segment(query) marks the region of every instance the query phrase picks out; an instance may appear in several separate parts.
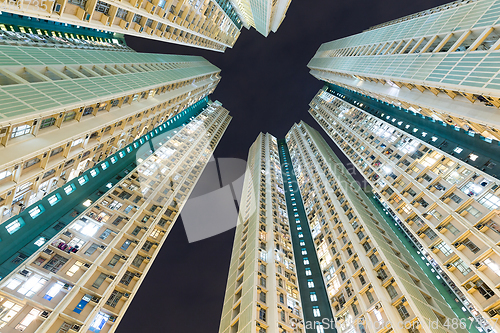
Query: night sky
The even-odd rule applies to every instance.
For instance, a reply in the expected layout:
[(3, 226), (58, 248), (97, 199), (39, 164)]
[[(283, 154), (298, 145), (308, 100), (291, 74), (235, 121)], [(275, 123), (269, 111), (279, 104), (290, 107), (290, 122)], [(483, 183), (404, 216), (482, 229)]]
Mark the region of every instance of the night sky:
[[(249, 148), (260, 132), (268, 132), (281, 139), (294, 123), (303, 120), (320, 131), (337, 153), (338, 150), (308, 113), (308, 104), (323, 84), (308, 73), (307, 64), (322, 43), (361, 32), (371, 26), (443, 4), (449, 1), (425, 0), (343, 1), (321, 0), (293, 0), (282, 24), (276, 33), (271, 33), (266, 39), (252, 28), (248, 30), (244, 28), (233, 49), (229, 49), (222, 53), (133, 37), (126, 37), (128, 45), (139, 52), (196, 55), (200, 55), (221, 69), (222, 79), (212, 96), (212, 100), (219, 100), (234, 118), (214, 153), (217, 158), (229, 157), (246, 159)], [(187, 239), (182, 222), (179, 218), (117, 329), (117, 333), (156, 332), (182, 333), (187, 332), (216, 333), (218, 329), (222, 308), (234, 234), (234, 229), (214, 237), (190, 244)], [(339, 155), (345, 162), (346, 157)]]

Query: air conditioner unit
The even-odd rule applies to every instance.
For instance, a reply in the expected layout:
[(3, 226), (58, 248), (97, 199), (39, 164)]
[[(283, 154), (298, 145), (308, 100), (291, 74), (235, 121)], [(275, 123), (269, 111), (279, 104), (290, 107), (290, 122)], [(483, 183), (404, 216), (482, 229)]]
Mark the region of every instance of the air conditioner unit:
[(481, 230), (482, 229), (484, 225), (483, 224), (479, 224), (475, 226), (478, 230)]
[(146, 256), (146, 260), (151, 260), (151, 257), (148, 256), (147, 258)]
[(401, 303), (405, 303), (406, 301), (407, 300), (403, 297), (401, 300)]
[(77, 332), (79, 332), (79, 331), (81, 327), (81, 326), (76, 324), (72, 326), (71, 329)]
[(380, 304), (376, 304), (375, 307), (375, 309), (379, 310), (380, 308), (381, 310), (381, 305)]
[(100, 300), (100, 298), (96, 296), (92, 296), (91, 301), (91, 302), (96, 303), (98, 303)]
[(91, 267), (91, 263), (86, 263), (85, 262), (84, 267), (89, 268)]
[(69, 284), (65, 284), (63, 287), (64, 290), (69, 290), (73, 287)]
[(50, 255), (52, 255), (54, 251), (50, 249), (49, 250), (48, 248), (44, 250), (43, 253)]
[(22, 270), (18, 273), (23, 276), (28, 277), (32, 274), (32, 272), (28, 270)]
[(464, 284), (464, 288), (467, 290), (472, 290), (470, 289), (475, 288), (475, 284), (471, 282), (467, 282), (469, 283)]
[(48, 318), (48, 316), (49, 316), (51, 312), (47, 311), (44, 311), (40, 313), (39, 316), (43, 318)]
[(114, 280), (115, 276), (111, 275), (108, 275), (107, 277), (112, 280)]
[(62, 8), (61, 4), (57, 3), (54, 3), (53, 13), (54, 12), (59, 13), (61, 12), (61, 8)]
[(0, 137), (3, 137), (7, 135), (8, 131), (8, 127), (3, 127), (5, 128), (1, 128), (0, 131)]
[(115, 322), (116, 318), (115, 316), (110, 316), (108, 319), (108, 321)]
[(121, 259), (126, 260), (127, 260), (127, 257), (123, 255), (122, 254)]
[(478, 268), (482, 266), (483, 264), (480, 262), (478, 262), (473, 265), (477, 268)]
[(130, 294), (129, 293), (125, 293), (123, 296), (126, 298), (129, 298), (130, 296)]

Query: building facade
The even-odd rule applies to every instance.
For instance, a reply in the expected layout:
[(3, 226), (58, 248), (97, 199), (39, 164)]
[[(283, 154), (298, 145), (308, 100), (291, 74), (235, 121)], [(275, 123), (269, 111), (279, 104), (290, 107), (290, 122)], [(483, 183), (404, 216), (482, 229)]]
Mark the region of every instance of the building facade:
[(306, 124), (302, 122), (293, 126), (284, 140), (279, 140), (268, 134), (261, 134), (250, 149), (238, 224), (236, 232), (220, 328), (220, 333), (254, 332), (265, 333), (306, 332), (361, 332), (477, 332), (462, 312), (455, 313), (411, 255), (387, 222), (318, 133)]
[(295, 125), (287, 135), (287, 142), (308, 218), (321, 268), (334, 315), (338, 332), (429, 332), (454, 331), (465, 332), (469, 331), (464, 317), (462, 321), (463, 325), (451, 326), (446, 320), (460, 321), (416, 262), (341, 162), (316, 130), (303, 122)]
[(268, 36), (271, 31), (276, 32), (284, 19), (289, 6), (292, 0), (231, 0), (232, 5), (236, 9), (243, 24), (247, 28), (253, 27), (261, 34), (266, 37)]
[(434, 8), (373, 27), (361, 33), (323, 44), (318, 50), (308, 66), (315, 77), (404, 108), (491, 139), (500, 139), (500, 75), (498, 62), (500, 43), (498, 11), (500, 2), (491, 0), (477, 0), (473, 1), (457, 1)]
[[(497, 143), (481, 140), (470, 142), (468, 133), (457, 131), (444, 123), (435, 125), (417, 114), (407, 117), (403, 110), (335, 85), (327, 85), (316, 96), (311, 103), (310, 113), (344, 153), (372, 187), (374, 192), (390, 213), (434, 267), (486, 332), (496, 327), (496, 322), (499, 317), (500, 295), (497, 286), (500, 280), (498, 243), (500, 234), (498, 210), (500, 202), (494, 156)], [(412, 117), (421, 122), (412, 123)]]
[[(138, 165), (117, 183), (107, 186), (108, 191), (93, 201), (89, 199), (85, 210), (65, 226), (61, 227), (54, 237), (46, 238), (41, 233), (34, 243), (39, 249), (28, 257), (15, 261), (17, 267), (0, 282), (0, 327), (3, 332), (102, 332), (114, 332), (143, 280), (231, 119), (228, 113), (219, 102), (204, 103), (202, 110), (187, 123), (176, 130), (168, 130), (167, 125), (162, 125), (133, 143), (125, 147), (78, 178), (79, 186), (69, 185), (64, 188), (65, 193), (52, 195), (47, 202), (42, 201), (30, 214), (32, 219), (44, 220), (50, 206), (64, 205), (65, 196), (78, 196), (85, 186), (90, 186), (102, 173), (130, 155), (137, 159)], [(18, 218), (7, 226), (11, 238), (26, 228), (24, 220)], [(144, 156), (140, 147), (144, 140), (148, 141)], [(2, 235), (2, 243), (9, 242), (9, 238)]]
[(17, 20), (18, 15), (27, 16), (37, 22), (46, 20), (88, 28), (120, 35), (131, 35), (156, 40), (222, 52), (228, 47), (232, 47), (239, 36), (242, 24), (238, 15), (228, 0), (155, 0), (151, 1), (134, 0), (126, 2), (112, 0), (108, 1), (92, 0), (54, 0), (48, 2), (4, 1), (1, 9), (2, 13), (9, 13), (12, 18)]
[(242, 194), (238, 223), (236, 230), (219, 333), (254, 332), (303, 332), (301, 297), (299, 293), (296, 266), (291, 237), (277, 141), (272, 135), (261, 133), (250, 149)]
[(65, 47), (17, 46), (17, 39), (22, 39), (23, 33), (16, 31), (2, 31), (13, 44), (2, 46), (1, 55), (4, 60), (0, 66), (0, 92), (2, 103), (0, 119), (0, 221), (4, 221), (85, 171), (142, 135), (176, 116), (181, 111), (212, 93), (220, 79), (219, 69), (200, 57), (134, 53), (125, 46), (111, 42), (80, 39), (69, 36), (55, 37), (48, 34), (42, 34), (46, 42), (63, 43)]

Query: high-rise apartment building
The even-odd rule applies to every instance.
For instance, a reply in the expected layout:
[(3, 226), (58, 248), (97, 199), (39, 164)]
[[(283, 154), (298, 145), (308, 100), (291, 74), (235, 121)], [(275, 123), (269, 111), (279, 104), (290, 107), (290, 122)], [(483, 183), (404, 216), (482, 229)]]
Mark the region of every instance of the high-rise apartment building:
[(220, 333), (252, 332), (267, 333), (315, 332), (382, 332), (470, 332), (470, 323), (461, 313), (456, 314), (400, 241), (387, 222), (367, 197), (317, 131), (302, 122), (293, 126), (284, 140), (277, 140), (269, 134), (261, 134), (250, 149), (238, 224), (236, 232), (220, 328)]
[(301, 332), (302, 312), (301, 294), (299, 295), (295, 256), (293, 251), (290, 227), (277, 142), (276, 138), (268, 134), (261, 133), (250, 149), (242, 194), (240, 209), (228, 278), (227, 286), (219, 332), (224, 333), (249, 332)]
[(455, 126), (490, 139), (500, 139), (500, 84), (499, 61), (500, 35), (498, 34), (500, 2), (491, 0), (454, 1), (453, 2), (373, 27), (361, 33), (322, 44), (308, 66), (311, 70), (311, 74), (321, 80), (335, 84), (363, 94)]
[[(114, 332), (147, 273), (231, 119), (228, 113), (219, 103), (203, 100), (195, 113), (189, 113), (184, 126), (170, 127), (178, 117), (153, 129), (77, 178), (78, 183), (71, 183), (38, 203), (29, 212), (30, 217), (17, 217), (6, 226), (7, 233), (2, 230), (2, 260), (7, 246), (19, 246), (13, 239), (27, 228), (35, 228), (35, 223), (49, 224), (50, 230), (43, 231), (9, 262), (0, 264), (3, 273), (8, 264), (16, 266), (10, 273), (4, 276), (0, 284), (0, 328), (4, 332), (35, 332), (39, 333)], [(74, 197), (81, 202), (87, 198), (81, 194), (101, 178), (105, 178), (107, 192), (86, 200), (85, 209), (67, 224), (62, 221), (49, 221), (54, 207), (67, 205), (68, 198)], [(120, 181), (116, 182), (106, 172), (130, 157), (134, 160), (133, 166)], [(34, 248), (33, 253), (27, 257), (24, 253)]]
[(155, 40), (190, 46), (222, 52), (228, 47), (232, 47), (239, 36), (242, 24), (240, 19), (229, 0), (133, 0), (124, 2), (116, 0), (52, 0), (40, 2), (23, 1), (5, 1), (1, 9), (2, 13), (1, 18), (7, 16), (9, 20), (25, 20), (27, 16), (36, 23), (47, 20), (72, 25), (78, 29), (84, 27), (121, 35), (132, 35)]
[[(187, 107), (203, 99), (213, 91), (220, 79), (219, 69), (200, 57), (154, 54), (141, 54), (133, 52), (124, 45), (104, 41), (88, 40), (81, 37), (42, 35), (8, 31), (1, 31), (5, 39), (0, 53), (3, 60), (0, 66), (0, 97), (2, 106), (0, 112), (0, 221), (4, 221), (98, 163), (139, 137), (172, 118)], [(25, 36), (41, 41), (36, 46), (24, 46), (19, 40), (26, 41)], [(48, 44), (56, 47), (42, 47)]]
[(292, 163), (314, 241), (314, 245), (331, 304), (338, 332), (384, 332), (392, 330), (396, 332), (468, 332), (465, 317), (462, 321), (463, 325), (451, 325), (450, 321), (456, 322), (460, 321), (413, 258), (340, 161), (317, 131), (302, 122), (293, 126), (286, 138)]
[(243, 24), (247, 28), (254, 27), (259, 33), (267, 37), (271, 31), (276, 32), (284, 19), (289, 6), (292, 0), (230, 0), (234, 8), (236, 9)]
[(419, 249), (467, 308), (482, 327), (487, 330), (495, 327), (500, 314), (500, 293), (497, 286), (500, 281), (500, 255), (497, 244), (500, 239), (500, 221), (498, 210), (500, 203), (498, 172), (497, 141), (490, 142), (474, 137), (442, 122), (434, 122), (375, 99), (329, 83), (316, 96), (311, 103), (310, 113), (366, 179), (379, 199)]

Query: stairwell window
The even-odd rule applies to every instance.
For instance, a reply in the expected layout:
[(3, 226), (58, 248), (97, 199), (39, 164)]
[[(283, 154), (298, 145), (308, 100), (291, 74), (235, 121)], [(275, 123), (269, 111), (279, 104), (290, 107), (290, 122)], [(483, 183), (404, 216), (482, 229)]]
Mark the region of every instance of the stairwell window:
[(29, 134), (31, 133), (31, 131), (32, 127), (29, 125), (20, 125), (22, 126), (15, 127), (12, 129), (11, 138), (14, 138)]

